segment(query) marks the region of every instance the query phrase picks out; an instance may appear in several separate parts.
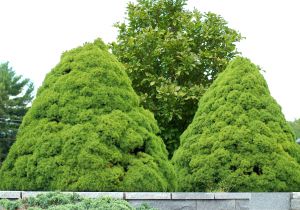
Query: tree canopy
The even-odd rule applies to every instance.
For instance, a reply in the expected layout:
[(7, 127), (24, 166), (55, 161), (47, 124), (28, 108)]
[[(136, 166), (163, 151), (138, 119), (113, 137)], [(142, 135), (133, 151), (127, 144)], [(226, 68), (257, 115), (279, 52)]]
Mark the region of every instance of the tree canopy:
[(191, 121), (196, 111), (198, 100), (205, 90), (216, 77), (218, 73), (224, 70), (228, 63), (237, 53), (235, 43), (241, 40), (241, 35), (236, 31), (228, 27), (227, 23), (221, 16), (211, 13), (201, 13), (197, 10), (191, 11), (185, 9), (186, 0), (137, 0), (137, 3), (129, 3), (127, 9), (127, 17), (125, 22), (116, 24), (119, 32), (116, 42), (111, 45), (112, 51), (120, 61), (124, 63), (129, 76), (133, 83), (133, 87), (140, 97), (143, 106), (153, 112), (161, 130), (161, 134), (171, 155), (179, 144), (179, 137)]
[(173, 159), (178, 176), (179, 190), (184, 191), (300, 191), (300, 147), (295, 143), (293, 133), (283, 115), (280, 107), (271, 96), (266, 83), (256, 66), (247, 59), (239, 57), (230, 63), (226, 70), (219, 76), (204, 95), (199, 102), (199, 107), (193, 121), (182, 135), (180, 147), (175, 153)]
[(0, 173), (0, 190), (54, 190), (77, 191), (171, 191), (175, 188), (174, 171), (167, 157), (167, 151), (163, 142), (156, 134), (159, 130), (152, 113), (140, 107), (138, 97), (132, 88), (131, 83), (123, 67), (114, 56), (109, 53), (105, 44), (99, 39), (93, 43), (89, 43), (66, 52), (62, 55), (60, 63), (47, 75), (43, 84), (39, 90), (31, 108), (27, 113), (20, 128), (16, 142), (12, 147), (7, 158), (3, 164)]
[(300, 119), (296, 119), (292, 122), (289, 122), (291, 126), (292, 127), (296, 137), (296, 139), (300, 139)]
[(12, 145), (15, 140), (17, 131), (32, 99), (33, 86), (32, 82), (28, 79), (23, 79), (21, 75), (16, 75), (15, 71), (10, 67), (8, 62), (0, 64), (0, 165), (5, 158), (11, 145)]

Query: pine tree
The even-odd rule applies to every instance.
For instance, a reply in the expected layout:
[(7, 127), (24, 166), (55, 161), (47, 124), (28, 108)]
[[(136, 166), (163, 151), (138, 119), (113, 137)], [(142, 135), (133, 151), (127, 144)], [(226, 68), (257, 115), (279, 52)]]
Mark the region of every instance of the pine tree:
[(140, 107), (138, 97), (131, 87), (131, 83), (122, 66), (115, 57), (111, 55), (103, 42), (98, 39), (93, 43), (89, 43), (64, 53), (59, 64), (48, 74), (33, 103), (31, 108), (26, 115), (18, 133), (18, 137), (0, 171), (0, 188), (7, 190), (57, 190), (80, 191), (168, 191), (174, 189), (174, 172), (167, 158), (167, 152), (162, 140), (156, 135), (158, 127), (153, 115), (148, 111)]
[(32, 98), (33, 86), (32, 82), (28, 79), (23, 79), (22, 76), (16, 74), (14, 70), (10, 67), (8, 62), (0, 64), (0, 165), (5, 158), (11, 146), (15, 140), (17, 131), (21, 123), (23, 117), (28, 109), (28, 106), (31, 102)]
[(181, 137), (181, 144), (173, 159), (178, 175), (179, 191), (300, 191), (300, 151), (299, 146), (295, 144), (293, 134), (281, 111), (280, 107), (271, 96), (266, 83), (258, 68), (247, 59), (239, 57), (232, 61), (226, 69), (216, 80), (200, 100), (198, 110), (192, 122)]

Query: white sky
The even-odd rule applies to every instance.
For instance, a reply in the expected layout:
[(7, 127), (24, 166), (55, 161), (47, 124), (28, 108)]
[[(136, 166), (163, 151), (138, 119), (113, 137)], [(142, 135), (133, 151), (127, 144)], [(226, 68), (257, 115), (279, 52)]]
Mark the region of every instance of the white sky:
[[(115, 40), (118, 31), (112, 26), (115, 22), (124, 20), (127, 0), (25, 0), (0, 0), (0, 61), (9, 61), (14, 70), (19, 74), (31, 79), (37, 88), (41, 85), (45, 76), (59, 61), (60, 56), (63, 51), (76, 47), (87, 41), (91, 41), (100, 36), (106, 43)], [(211, 11), (221, 15), (228, 22), (229, 26), (241, 32), (246, 39), (239, 44), (239, 51), (254, 62), (259, 65), (266, 71), (265, 76), (272, 95), (282, 107), (283, 112), (288, 120), (293, 120), (300, 117), (300, 98), (298, 94), (300, 87), (299, 81), (300, 77), (299, 65), (300, 33), (299, 23), (300, 17), (300, 0), (189, 0), (187, 5), (191, 9), (195, 7), (202, 11)]]

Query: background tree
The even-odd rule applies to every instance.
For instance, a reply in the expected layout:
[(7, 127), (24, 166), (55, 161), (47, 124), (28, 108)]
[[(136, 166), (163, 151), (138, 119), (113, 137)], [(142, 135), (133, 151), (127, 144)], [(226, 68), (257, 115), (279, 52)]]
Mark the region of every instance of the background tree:
[(237, 53), (235, 43), (241, 40), (241, 35), (236, 31), (228, 27), (226, 21), (221, 17), (212, 13), (201, 13), (197, 10), (189, 11), (184, 8), (186, 4), (186, 0), (137, 0), (137, 4), (131, 3), (128, 4), (126, 22), (115, 24), (119, 31), (116, 42), (111, 45), (112, 51), (120, 61), (124, 63), (129, 76), (133, 83), (133, 87), (139, 96), (141, 97), (142, 105), (153, 112), (161, 130), (161, 135), (164, 140), (171, 155), (177, 147), (179, 143), (179, 137), (191, 121), (197, 108), (198, 100), (205, 90), (216, 77), (218, 73), (224, 70), (227, 64)]
[(81, 47), (76, 48), (63, 54), (60, 62), (46, 77), (30, 109), (25, 116), (16, 140), (0, 170), (0, 189), (11, 190), (54, 190), (77, 191), (173, 191), (175, 186), (174, 172), (173, 167), (168, 160), (167, 151), (163, 142), (156, 134), (159, 129), (152, 113), (140, 107), (138, 97), (131, 86), (131, 83), (123, 67), (113, 55), (109, 53), (107, 48), (101, 40), (97, 40), (93, 43), (88, 43)]
[(289, 123), (293, 129), (294, 133), (295, 133), (296, 139), (300, 139), (300, 119), (296, 119), (292, 122), (289, 122)]
[(15, 140), (17, 131), (32, 99), (33, 85), (28, 79), (23, 79), (22, 76), (19, 76), (13, 71), (8, 62), (0, 64), (0, 163), (4, 160), (7, 154), (10, 147)]
[(174, 155), (173, 159), (178, 177), (179, 191), (232, 191), (236, 192), (243, 191), (280, 191), (291, 192), (300, 190), (300, 147), (295, 143), (293, 132), (284, 117), (279, 106), (270, 94), (266, 82), (256, 66), (247, 59), (237, 57), (215, 81), (200, 100), (198, 110), (193, 121), (181, 137), (181, 145)]

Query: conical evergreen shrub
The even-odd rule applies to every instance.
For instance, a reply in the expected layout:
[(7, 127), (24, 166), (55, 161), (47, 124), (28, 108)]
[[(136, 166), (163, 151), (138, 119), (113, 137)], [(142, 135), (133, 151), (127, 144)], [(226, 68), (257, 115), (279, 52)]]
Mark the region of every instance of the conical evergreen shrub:
[(21, 126), (15, 143), (11, 149), (7, 158), (0, 171), (0, 189), (5, 190), (56, 190), (79, 191), (171, 191), (174, 187), (174, 171), (167, 158), (167, 152), (163, 141), (156, 135), (158, 127), (152, 113), (140, 107), (138, 97), (132, 88), (131, 83), (125, 72), (123, 67), (109, 51), (101, 40), (97, 40), (93, 43), (89, 43), (64, 53), (59, 64), (48, 74)]
[(282, 113), (280, 107), (271, 96), (266, 83), (258, 68), (247, 59), (239, 57), (230, 63), (226, 69), (215, 81), (199, 102), (198, 110), (192, 122), (181, 137), (181, 145), (174, 155), (172, 160), (175, 165), (175, 170), (178, 174), (179, 191), (300, 191), (300, 151), (299, 146), (295, 144), (293, 134)]

